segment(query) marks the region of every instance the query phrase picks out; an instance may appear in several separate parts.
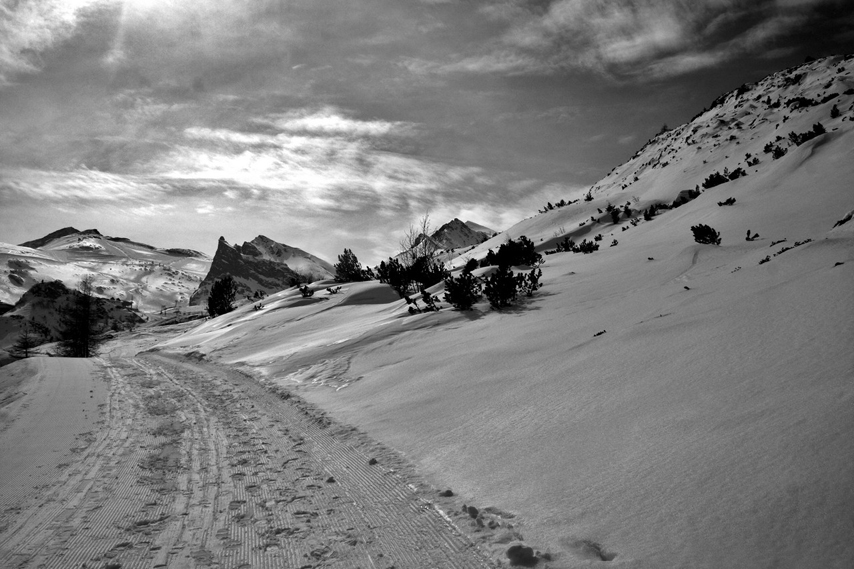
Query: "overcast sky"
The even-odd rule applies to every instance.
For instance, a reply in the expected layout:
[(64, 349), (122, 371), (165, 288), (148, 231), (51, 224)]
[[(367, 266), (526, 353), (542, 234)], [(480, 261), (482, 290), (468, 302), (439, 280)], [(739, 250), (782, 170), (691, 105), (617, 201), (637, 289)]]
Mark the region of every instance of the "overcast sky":
[(427, 211), (437, 226), (455, 216), (501, 230), (534, 213), (547, 201), (573, 197), (630, 156), (663, 126), (683, 124), (722, 93), (813, 56), (854, 52), (854, 2), (841, 0), (197, 0), (0, 0), (0, 241), (19, 243), (69, 225), (166, 247), (189, 247), (213, 254), (219, 235), (234, 244), (261, 234), (332, 260), (347, 246), (370, 265), (395, 252), (402, 231)]

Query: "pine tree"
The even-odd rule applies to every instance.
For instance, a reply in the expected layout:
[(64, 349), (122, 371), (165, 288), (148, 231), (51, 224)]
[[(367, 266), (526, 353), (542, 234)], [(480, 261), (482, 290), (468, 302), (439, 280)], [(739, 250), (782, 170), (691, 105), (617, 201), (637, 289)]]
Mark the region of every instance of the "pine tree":
[(87, 276), (82, 279), (77, 291), (73, 291), (71, 297), (71, 303), (61, 316), (62, 329), (60, 334), (61, 338), (59, 345), (60, 354), (66, 357), (80, 357), (87, 358), (96, 355), (98, 345), (104, 341), (99, 324), (99, 312), (103, 312), (103, 307), (93, 295), (93, 277)]
[(26, 358), (30, 357), (32, 349), (40, 344), (38, 336), (33, 329), (29, 321), (24, 321), (23, 325), (20, 331), (15, 343), (12, 348), (11, 352), (14, 357)]
[(343, 254), (338, 255), (338, 263), (334, 265), (336, 273), (335, 278), (335, 282), (356, 282), (369, 280), (368, 272), (363, 269), (355, 254), (349, 249), (345, 248)]
[(445, 280), (445, 290), (444, 297), (445, 301), (451, 304), (459, 310), (470, 310), (475, 302), (480, 299), (482, 292), (482, 288), (479, 279), (473, 275), (471, 266), (468, 263), (458, 277), (448, 276)]
[(234, 309), (234, 302), (237, 291), (237, 287), (231, 275), (227, 274), (222, 278), (214, 282), (208, 297), (208, 304), (207, 309), (209, 314), (212, 318), (222, 314), (226, 314)]
[(495, 309), (508, 306), (515, 302), (517, 297), (517, 282), (513, 272), (507, 265), (500, 265), (498, 269), (489, 276), (486, 280), (484, 288), (484, 293), (488, 300), (491, 306)]

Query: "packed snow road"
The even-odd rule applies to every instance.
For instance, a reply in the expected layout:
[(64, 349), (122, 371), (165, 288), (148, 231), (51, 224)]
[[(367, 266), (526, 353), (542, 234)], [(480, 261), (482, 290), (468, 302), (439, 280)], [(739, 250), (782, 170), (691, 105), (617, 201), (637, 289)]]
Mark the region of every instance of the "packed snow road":
[[(435, 490), (421, 483), (401, 457), (348, 427), (337, 425), (299, 399), (265, 387), (235, 371), (185, 359), (170, 359), (154, 353), (131, 356), (116, 352), (79, 369), (78, 360), (45, 358), (39, 376), (44, 385), (61, 381), (63, 371), (74, 367), (90, 408), (82, 408), (72, 396), (42, 412), (41, 427), (48, 428), (53, 416), (73, 417), (77, 413), (95, 414), (97, 427), (80, 438), (67, 429), (66, 436), (75, 442), (72, 459), (45, 467), (43, 457), (22, 458), (17, 468), (42, 472), (32, 487), (4, 493), (0, 520), (0, 568), (152, 568), (224, 567), (228, 569), (278, 567), (420, 568), (425, 567), (469, 568), (490, 567), (492, 563), (434, 502)], [(23, 409), (11, 424), (27, 418), (29, 380), (23, 380), (17, 393)], [(7, 442), (15, 429), (7, 426), (0, 434), (0, 441)], [(99, 392), (103, 403), (93, 412)]]

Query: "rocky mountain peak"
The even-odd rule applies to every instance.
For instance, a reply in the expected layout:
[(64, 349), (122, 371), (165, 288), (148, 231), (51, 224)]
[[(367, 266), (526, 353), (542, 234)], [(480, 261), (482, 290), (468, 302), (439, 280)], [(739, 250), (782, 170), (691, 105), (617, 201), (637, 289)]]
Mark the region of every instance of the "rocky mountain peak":
[(221, 236), (218, 242), (218, 247), (208, 274), (189, 300), (191, 305), (201, 304), (206, 300), (211, 287), (216, 280), (229, 273), (238, 285), (238, 295), (252, 295), (257, 291), (263, 291), (268, 294), (280, 291), (291, 286), (294, 282), (329, 278), (335, 273), (332, 265), (300, 249), (279, 243), (263, 235), (259, 235), (251, 241), (238, 245), (231, 245)]

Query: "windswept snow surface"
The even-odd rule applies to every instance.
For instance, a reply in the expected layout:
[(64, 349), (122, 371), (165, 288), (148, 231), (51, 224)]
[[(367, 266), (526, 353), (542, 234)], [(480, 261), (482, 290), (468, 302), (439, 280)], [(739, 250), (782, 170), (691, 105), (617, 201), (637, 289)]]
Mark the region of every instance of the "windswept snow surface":
[[(497, 312), (480, 302), (472, 312), (443, 311), (413, 316), (384, 284), (345, 284), (340, 294), (325, 294), (323, 285), (307, 300), (294, 289), (271, 296), (259, 312), (248, 306), (209, 321), (159, 347), (241, 366), (260, 379), (285, 386), (406, 455), (440, 487), (451, 487), (467, 505), (496, 507), (516, 513), (526, 542), (553, 555), (552, 567), (586, 566), (605, 553), (620, 567), (854, 567), (854, 255), (854, 222), (832, 227), (854, 207), (854, 136), (849, 95), (793, 113), (779, 132), (805, 132), (819, 119), (828, 131), (774, 161), (761, 147), (775, 136), (777, 119), (745, 125), (740, 146), (733, 140), (720, 147), (710, 130), (706, 148), (689, 147), (668, 132), (670, 154), (707, 152), (711, 158), (638, 171), (639, 180), (623, 188), (629, 174), (664, 148), (652, 143), (593, 189), (593, 199), (529, 218), (478, 248), (472, 256), (524, 234), (544, 249), (567, 235), (578, 241), (602, 233), (601, 249), (592, 255), (562, 253), (545, 256), (542, 290), (513, 308)], [(674, 198), (709, 175), (748, 152), (762, 160), (748, 175), (709, 189), (689, 203), (633, 225), (596, 213), (609, 202), (638, 209)], [(826, 63), (805, 67), (808, 81), (825, 86), (832, 74), (841, 93), (852, 79)], [(690, 227), (703, 222), (722, 233), (722, 246), (694, 244)], [(740, 99), (731, 97), (687, 126), (692, 128), (737, 111)], [(774, 76), (741, 97), (785, 96), (785, 82)], [(840, 118), (827, 118), (833, 103), (845, 111)], [(761, 237), (746, 242), (748, 228)], [(732, 207), (716, 203), (735, 196)]]

